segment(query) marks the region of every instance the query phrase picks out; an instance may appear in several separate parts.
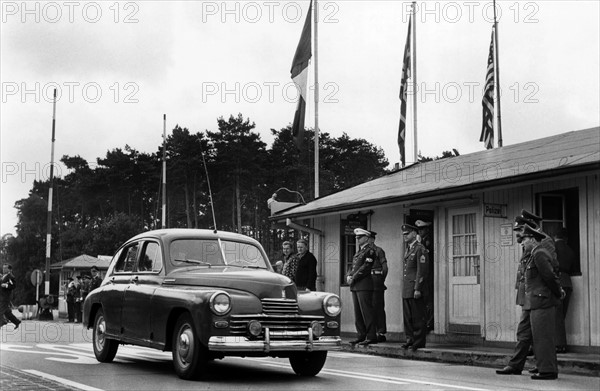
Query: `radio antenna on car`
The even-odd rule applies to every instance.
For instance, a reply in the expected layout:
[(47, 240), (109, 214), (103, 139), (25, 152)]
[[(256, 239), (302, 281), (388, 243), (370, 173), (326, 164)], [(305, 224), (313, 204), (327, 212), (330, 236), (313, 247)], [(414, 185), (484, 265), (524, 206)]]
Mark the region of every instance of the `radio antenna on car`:
[(217, 233), (217, 227), (215, 215), (213, 199), (212, 194), (209, 177), (206, 163), (203, 149), (202, 148), (202, 140), (199, 134), (198, 136), (200, 143), (201, 154), (204, 167), (205, 171), (208, 188), (210, 202), (212, 214), (214, 228), (214, 232)]

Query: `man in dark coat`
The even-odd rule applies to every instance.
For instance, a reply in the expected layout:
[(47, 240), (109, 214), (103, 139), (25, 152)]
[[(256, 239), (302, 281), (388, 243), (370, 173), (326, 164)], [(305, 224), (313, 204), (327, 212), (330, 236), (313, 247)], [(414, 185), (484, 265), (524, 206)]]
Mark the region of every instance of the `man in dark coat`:
[(369, 242), (370, 232), (361, 228), (356, 228), (354, 232), (358, 245), (358, 250), (353, 258), (352, 269), (346, 274), (346, 280), (350, 287), (352, 295), (354, 311), (355, 325), (357, 332), (357, 336), (356, 340), (351, 341), (351, 344), (368, 345), (377, 343), (376, 327), (375, 327), (372, 297), (373, 295), (373, 281), (371, 277), (371, 271), (377, 255), (373, 246)]
[(564, 227), (555, 236), (555, 245), (560, 274), (559, 276), (561, 285), (565, 293), (565, 297), (559, 304), (557, 308), (556, 323), (556, 349), (557, 353), (566, 353), (567, 349), (567, 345), (565, 325), (565, 321), (573, 288), (571, 277), (573, 267), (577, 261), (575, 252), (571, 249), (567, 243), (568, 233)]
[[(521, 235), (524, 252), (528, 254), (525, 265), (525, 300), (522, 317), (528, 317), (530, 326), (529, 330), (519, 329), (520, 334), (519, 339), (533, 343), (533, 347), (537, 366), (537, 373), (531, 376), (533, 380), (549, 380), (558, 378), (558, 372), (554, 339), (554, 324), (556, 307), (564, 294), (552, 263), (552, 256), (548, 250), (541, 245), (541, 241), (545, 238), (544, 234), (525, 224)], [(501, 370), (497, 370), (497, 374), (521, 374), (519, 368), (509, 365)]]
[(385, 290), (387, 289), (384, 283), (388, 272), (387, 260), (383, 249), (375, 244), (375, 240), (377, 233), (373, 231), (369, 231), (370, 235), (369, 242), (376, 252), (377, 256), (374, 260), (373, 266), (371, 272), (371, 276), (373, 283), (373, 298), (372, 296), (374, 315), (374, 319), (378, 342), (385, 342), (387, 339), (385, 335), (387, 332), (385, 306)]
[(426, 285), (429, 263), (427, 250), (422, 244), (417, 241), (417, 227), (405, 223), (402, 227), (404, 240), (406, 244), (406, 250), (404, 255), (403, 284), (402, 294), (403, 300), (403, 316), (406, 341), (401, 347), (405, 349), (409, 348), (414, 351), (426, 346), (426, 305), (424, 295), (427, 288)]
[[(12, 273), (12, 266), (7, 263), (3, 264), (2, 276), (0, 282), (0, 316), (4, 317), (15, 325), (15, 331), (20, 326), (21, 321), (15, 317), (16, 316), (12, 313), (11, 294), (16, 286), (16, 281), (14, 276)], [(2, 319), (2, 326), (4, 326), (4, 319)]]
[(92, 277), (91, 285), (90, 287), (90, 291), (91, 291), (99, 287), (100, 287), (101, 283), (102, 283), (102, 279), (100, 276), (100, 272), (97, 266), (93, 265), (90, 270)]
[(296, 273), (296, 284), (299, 291), (316, 291), (317, 267), (317, 261), (313, 254), (308, 251), (308, 242), (303, 239), (297, 240), (297, 251), (298, 265)]

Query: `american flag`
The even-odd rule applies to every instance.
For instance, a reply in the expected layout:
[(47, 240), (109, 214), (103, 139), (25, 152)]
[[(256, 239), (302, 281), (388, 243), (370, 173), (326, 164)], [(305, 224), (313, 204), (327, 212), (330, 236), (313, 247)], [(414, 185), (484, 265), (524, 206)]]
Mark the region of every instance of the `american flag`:
[(310, 59), (312, 55), (311, 48), (311, 18), (312, 0), (311, 0), (307, 15), (298, 46), (294, 56), (291, 71), (291, 77), (299, 90), (300, 94), (296, 110), (292, 127), (292, 134), (298, 150), (303, 146), (305, 116), (307, 95), (308, 67)]
[(492, 28), (492, 33), (488, 59), (488, 62), (485, 87), (482, 101), (483, 111), (482, 131), (480, 137), (480, 141), (485, 143), (484, 144), (487, 150), (493, 148), (494, 140), (494, 126), (493, 122), (494, 112), (494, 91), (495, 87), (494, 68), (494, 28)]
[(407, 95), (408, 79), (411, 75), (411, 52), (410, 43), (412, 14), (409, 20), (407, 39), (405, 47), (403, 64), (401, 84), (399, 97), (401, 101), (401, 110), (398, 134), (398, 143), (402, 167), (405, 167), (405, 151), (406, 129), (406, 117)]

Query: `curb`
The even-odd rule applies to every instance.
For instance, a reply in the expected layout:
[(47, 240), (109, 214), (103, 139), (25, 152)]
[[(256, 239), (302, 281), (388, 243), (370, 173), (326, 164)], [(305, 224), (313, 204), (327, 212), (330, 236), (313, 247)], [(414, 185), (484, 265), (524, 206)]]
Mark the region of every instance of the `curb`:
[[(423, 348), (416, 351), (405, 350), (396, 344), (385, 343), (363, 347), (353, 346), (347, 343), (342, 343), (342, 351), (395, 358), (449, 363), (461, 365), (487, 367), (499, 369), (503, 367), (511, 359), (511, 354), (480, 351), (476, 350), (468, 351), (456, 349), (430, 348)], [(589, 376), (600, 377), (600, 360), (584, 359), (573, 357), (561, 357), (559, 354), (558, 359), (559, 373)], [(532, 357), (527, 359), (525, 369), (535, 367), (535, 361)]]

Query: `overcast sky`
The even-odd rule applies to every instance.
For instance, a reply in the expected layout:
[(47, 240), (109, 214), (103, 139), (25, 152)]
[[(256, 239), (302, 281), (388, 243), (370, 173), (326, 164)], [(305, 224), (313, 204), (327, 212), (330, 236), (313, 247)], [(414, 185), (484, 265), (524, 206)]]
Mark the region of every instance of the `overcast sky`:
[[(216, 130), (216, 118), (241, 113), (256, 123), (256, 130), (270, 147), (272, 140), (269, 129), (282, 129), (294, 119), (296, 92), (290, 78), (291, 63), (309, 5), (309, 0), (289, 1), (222, 1), (40, 2), (2, 1), (1, 48), (2, 105), (1, 110), (1, 154), (2, 164), (1, 233), (15, 232), (16, 216), (15, 201), (27, 197), (34, 179), (48, 179), (51, 145), (52, 91), (57, 88), (55, 161), (66, 155), (80, 155), (93, 166), (107, 151), (127, 145), (152, 154), (162, 142), (163, 114), (167, 114), (167, 132), (178, 124), (193, 131)], [(600, 125), (599, 1), (498, 1), (500, 70), (503, 142), (507, 145)], [(319, 128), (337, 138), (344, 132), (354, 138), (363, 138), (383, 148), (391, 165), (400, 160), (396, 142), (399, 114), (399, 89), (410, 2), (359, 0), (319, 0), (318, 50), (320, 93)], [(418, 119), (419, 151), (429, 157), (454, 148), (464, 154), (484, 149), (479, 139), (482, 117), (481, 101), (493, 19), (492, 1), (419, 1), (417, 20)], [(408, 127), (407, 162), (412, 161), (412, 125)], [(314, 127), (314, 105), (307, 107), (306, 127)], [(64, 168), (55, 170), (58, 175), (66, 175)]]

